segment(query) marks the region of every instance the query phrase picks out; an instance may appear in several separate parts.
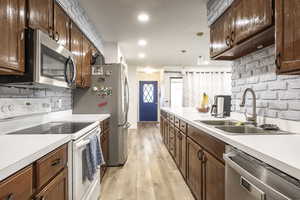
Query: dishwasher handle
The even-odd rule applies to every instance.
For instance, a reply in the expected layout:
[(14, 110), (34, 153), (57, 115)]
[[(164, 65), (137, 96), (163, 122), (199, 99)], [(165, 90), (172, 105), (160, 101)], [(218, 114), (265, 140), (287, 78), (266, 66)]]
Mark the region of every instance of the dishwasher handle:
[[(266, 193), (249, 181), (250, 178), (252, 182), (257, 183), (260, 185), (262, 185), (269, 190), (276, 191), (277, 194), (279, 192), (275, 190), (271, 187), (250, 173), (245, 169), (231, 159), (231, 157), (235, 156), (239, 156), (234, 152), (229, 152), (231, 153), (223, 154), (223, 160), (224, 158), (226, 164), (235, 170), (240, 174), (240, 186), (247, 191), (253, 196), (257, 198), (255, 199), (262, 200), (266, 200)], [(280, 194), (282, 200), (292, 200), (284, 195)], [(247, 177), (248, 177), (248, 179), (244, 178)]]

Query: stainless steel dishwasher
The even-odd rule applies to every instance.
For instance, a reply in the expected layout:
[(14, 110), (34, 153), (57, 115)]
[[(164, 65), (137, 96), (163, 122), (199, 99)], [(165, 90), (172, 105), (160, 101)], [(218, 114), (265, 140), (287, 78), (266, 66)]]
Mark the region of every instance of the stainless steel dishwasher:
[(300, 184), (299, 180), (295, 179), (268, 165), (242, 152), (232, 148), (229, 148), (224, 155), (224, 159), (226, 164), (226, 179), (225, 184), (226, 192), (226, 200), (300, 200)]

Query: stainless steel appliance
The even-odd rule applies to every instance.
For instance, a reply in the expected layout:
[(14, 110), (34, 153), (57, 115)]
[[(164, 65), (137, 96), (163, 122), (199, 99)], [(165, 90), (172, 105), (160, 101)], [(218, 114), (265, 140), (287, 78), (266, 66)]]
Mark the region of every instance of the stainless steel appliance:
[(295, 200), (300, 200), (300, 181), (291, 177), (272, 167), (259, 160), (256, 159), (242, 152), (235, 149), (230, 148), (224, 156), (224, 158), (226, 165), (226, 179), (225, 183), (226, 191), (226, 200)]
[(109, 158), (108, 164), (111, 166), (115, 166), (124, 165), (127, 159), (127, 141), (128, 129), (130, 125), (128, 121), (129, 101), (129, 90), (126, 71), (126, 67), (121, 64), (106, 64), (108, 65), (93, 66), (92, 85), (91, 89), (78, 89), (73, 93), (74, 97), (73, 102), (73, 114), (102, 114), (111, 113), (110, 129)]
[(26, 39), (25, 66), (25, 74), (20, 76), (16, 75), (11, 75), (1, 76), (0, 83), (5, 84), (12, 85), (18, 87), (21, 83), (22, 87), (27, 87), (31, 86), (40, 87), (55, 86), (62, 87), (71, 87), (74, 85), (76, 77), (76, 66), (74, 62), (73, 54), (67, 49), (62, 46), (55, 41), (46, 34), (39, 30), (27, 29), (25, 35)]
[(216, 95), (214, 99), (214, 104), (212, 105), (211, 112), (212, 116), (219, 117), (219, 118), (228, 117), (230, 116), (231, 108), (231, 96), (227, 95)]

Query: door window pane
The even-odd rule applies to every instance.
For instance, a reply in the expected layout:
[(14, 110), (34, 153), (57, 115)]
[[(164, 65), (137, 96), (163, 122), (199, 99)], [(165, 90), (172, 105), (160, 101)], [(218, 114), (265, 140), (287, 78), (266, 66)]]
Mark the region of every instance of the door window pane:
[(154, 88), (153, 84), (144, 84), (143, 89), (143, 102), (146, 103), (153, 103), (154, 101)]

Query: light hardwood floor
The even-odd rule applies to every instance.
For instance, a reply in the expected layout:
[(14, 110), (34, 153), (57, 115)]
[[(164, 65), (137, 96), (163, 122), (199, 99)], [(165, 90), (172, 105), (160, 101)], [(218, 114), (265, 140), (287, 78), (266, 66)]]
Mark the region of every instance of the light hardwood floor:
[(194, 199), (184, 180), (167, 150), (161, 140), (159, 129), (156, 125), (146, 124), (139, 127), (137, 131), (131, 131), (128, 138), (129, 146), (129, 151), (127, 163), (122, 167), (110, 168), (105, 176), (101, 186), (101, 200), (194, 200)]

